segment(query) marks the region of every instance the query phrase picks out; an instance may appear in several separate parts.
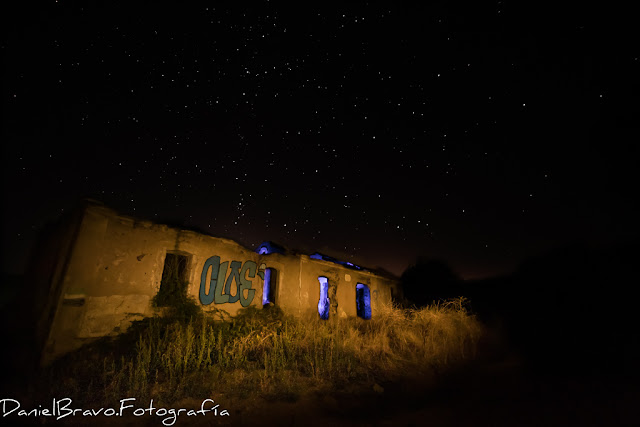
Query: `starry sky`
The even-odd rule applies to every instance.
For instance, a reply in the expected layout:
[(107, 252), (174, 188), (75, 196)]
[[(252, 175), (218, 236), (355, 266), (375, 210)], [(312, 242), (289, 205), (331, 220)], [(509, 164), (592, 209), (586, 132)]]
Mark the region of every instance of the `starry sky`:
[(629, 10), (590, 9), (584, 4), (562, 6), (532, 2), (364, 2), (346, 5), (296, 5), (271, 0), (242, 6), (191, 3), (120, 5), (108, 2), (49, 1), (40, 6), (17, 5), (3, 16), (2, 211), (3, 271), (19, 273), (38, 230), (84, 197), (94, 198), (125, 215), (196, 228), (213, 235), (231, 238), (252, 249), (266, 239), (306, 253), (318, 251), (370, 267), (380, 267), (398, 275), (419, 256), (442, 259), (466, 279), (509, 273), (525, 258), (576, 239), (602, 245), (638, 236), (637, 180), (640, 55), (637, 26)]

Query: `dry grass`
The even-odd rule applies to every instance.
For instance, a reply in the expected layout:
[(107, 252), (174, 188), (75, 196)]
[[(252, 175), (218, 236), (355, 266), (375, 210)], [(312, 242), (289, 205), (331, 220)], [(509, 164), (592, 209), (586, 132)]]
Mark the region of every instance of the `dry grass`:
[(277, 309), (261, 310), (249, 309), (229, 322), (216, 321), (202, 314), (186, 320), (182, 317), (153, 318), (140, 322), (115, 341), (83, 349), (55, 364), (50, 374), (51, 386), (80, 400), (87, 396), (93, 396), (93, 402), (115, 401), (125, 396), (151, 397), (167, 403), (188, 397), (202, 397), (217, 393), (292, 399), (309, 390), (336, 390), (355, 383), (366, 383), (395, 380), (448, 366), (455, 361), (473, 357), (476, 344), (482, 332), (479, 322), (466, 310), (464, 297), (417, 310), (384, 307), (376, 311), (370, 320), (355, 318), (320, 320), (316, 313), (301, 319), (287, 316)]

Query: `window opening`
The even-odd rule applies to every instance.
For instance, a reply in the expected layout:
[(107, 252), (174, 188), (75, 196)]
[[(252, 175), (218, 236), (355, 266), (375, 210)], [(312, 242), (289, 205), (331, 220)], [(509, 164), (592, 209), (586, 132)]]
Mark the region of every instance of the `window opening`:
[(272, 268), (266, 268), (264, 272), (264, 281), (262, 301), (263, 306), (266, 306), (270, 304), (275, 304), (275, 294), (277, 282), (277, 270)]
[(323, 276), (318, 277), (320, 285), (320, 293), (318, 305), (318, 312), (321, 319), (326, 320), (329, 318), (330, 302), (328, 295), (328, 279)]
[(187, 275), (188, 258), (187, 256), (171, 253), (166, 253), (160, 288), (155, 298), (155, 304), (158, 306), (169, 306), (186, 299), (187, 295)]
[(357, 313), (358, 317), (365, 319), (370, 319), (371, 317), (370, 294), (369, 287), (363, 284), (358, 283), (356, 287), (356, 303)]

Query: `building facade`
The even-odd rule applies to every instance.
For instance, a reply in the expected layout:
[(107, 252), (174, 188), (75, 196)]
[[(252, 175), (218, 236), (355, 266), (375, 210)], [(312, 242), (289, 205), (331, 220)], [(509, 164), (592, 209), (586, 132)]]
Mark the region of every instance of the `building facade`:
[(398, 280), (390, 275), (370, 270), (317, 253), (308, 255), (293, 252), (270, 242), (265, 242), (253, 251), (231, 240), (124, 216), (95, 201), (85, 200), (80, 208), (57, 224), (41, 241), (31, 263), (30, 280), (41, 291), (36, 297), (38, 315), (37, 336), (44, 364), (96, 338), (116, 335), (126, 330), (133, 322), (158, 313), (157, 302), (170, 296), (166, 289), (169, 277), (177, 278), (176, 283), (207, 312), (217, 308), (233, 316), (246, 307), (264, 308), (271, 305), (279, 306), (284, 312), (296, 316), (314, 311), (322, 319), (356, 316), (367, 319), (375, 316), (378, 309), (401, 295)]

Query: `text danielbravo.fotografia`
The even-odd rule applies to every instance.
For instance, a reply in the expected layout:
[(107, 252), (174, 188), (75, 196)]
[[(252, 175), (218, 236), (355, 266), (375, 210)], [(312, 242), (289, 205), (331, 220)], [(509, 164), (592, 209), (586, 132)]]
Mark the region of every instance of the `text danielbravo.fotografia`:
[(0, 408), (2, 412), (2, 418), (13, 417), (50, 417), (59, 420), (69, 417), (114, 417), (133, 416), (137, 417), (150, 416), (158, 417), (163, 425), (170, 426), (174, 425), (180, 416), (192, 417), (197, 416), (230, 416), (229, 412), (211, 399), (204, 399), (198, 409), (155, 407), (152, 398), (147, 406), (137, 405), (135, 398), (124, 398), (119, 400), (119, 405), (112, 407), (91, 409), (75, 407), (71, 398), (53, 398), (50, 404), (27, 408), (22, 406), (18, 400), (8, 398), (0, 399)]

